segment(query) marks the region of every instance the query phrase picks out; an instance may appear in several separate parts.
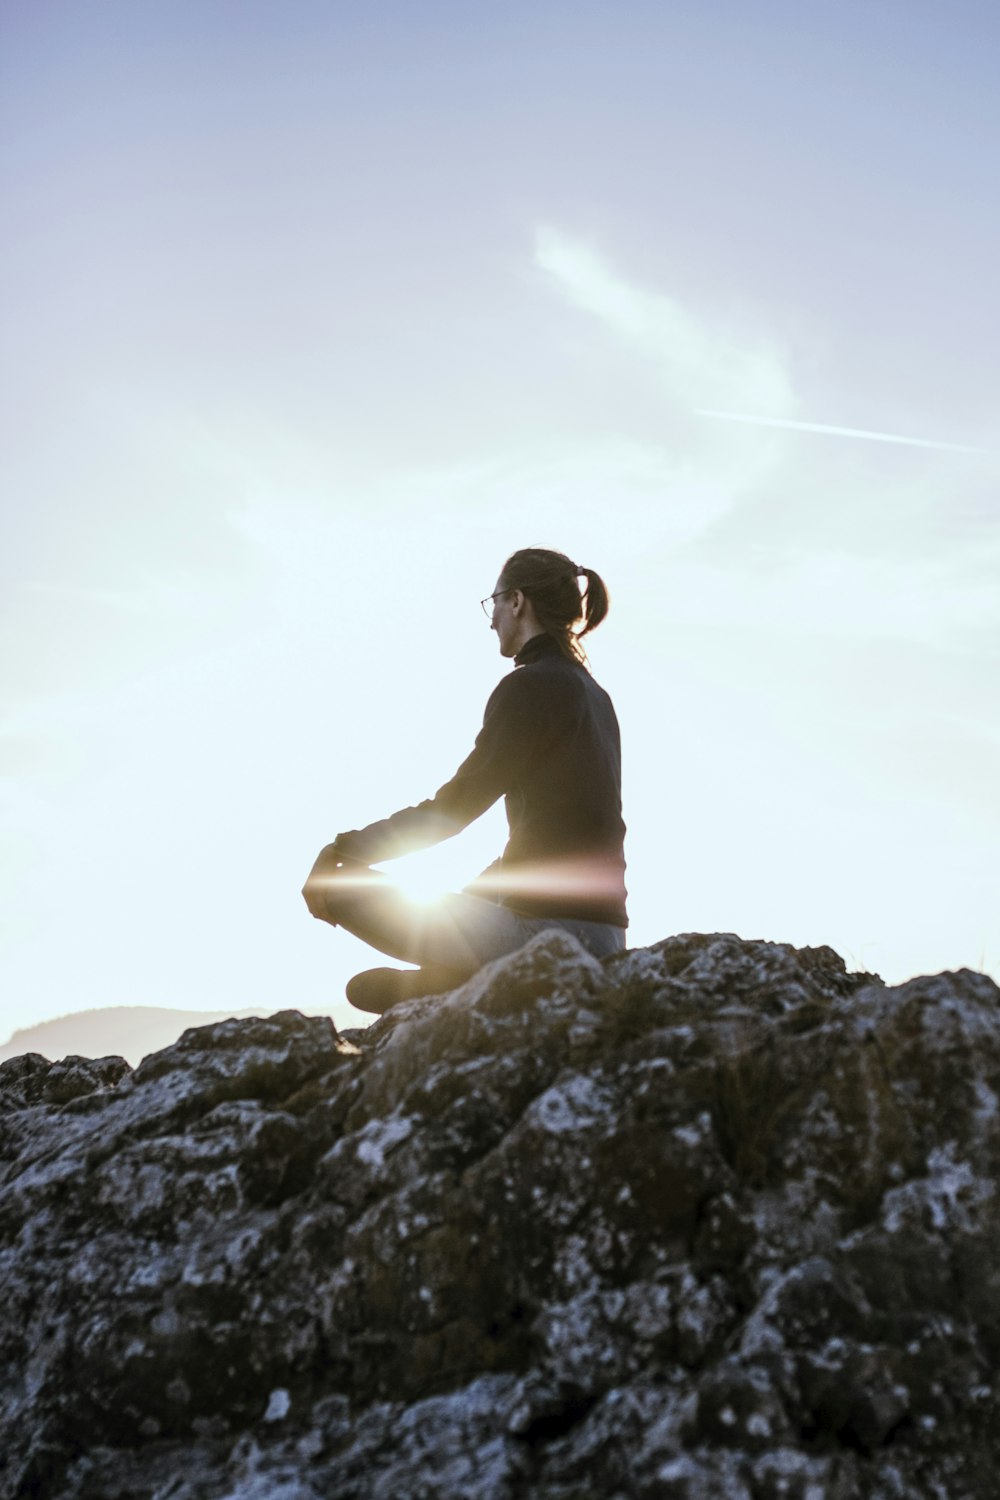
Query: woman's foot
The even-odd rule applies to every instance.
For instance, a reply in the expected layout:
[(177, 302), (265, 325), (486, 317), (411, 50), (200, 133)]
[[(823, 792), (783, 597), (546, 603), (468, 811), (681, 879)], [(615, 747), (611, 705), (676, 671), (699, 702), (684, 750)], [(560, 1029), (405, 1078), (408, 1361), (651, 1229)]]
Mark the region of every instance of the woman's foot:
[(346, 996), (354, 1008), (373, 1014), (382, 1014), (400, 1001), (432, 994), (441, 994), (461, 983), (462, 976), (429, 969), (403, 970), (384, 967), (364, 971), (352, 977), (346, 985)]

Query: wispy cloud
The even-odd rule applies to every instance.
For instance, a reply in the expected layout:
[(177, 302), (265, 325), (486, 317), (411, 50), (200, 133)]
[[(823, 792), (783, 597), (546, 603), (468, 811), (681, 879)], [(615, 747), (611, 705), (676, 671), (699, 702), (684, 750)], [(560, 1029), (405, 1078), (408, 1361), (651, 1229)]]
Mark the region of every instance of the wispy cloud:
[[(980, 650), (997, 621), (996, 589), (981, 569), (983, 524), (971, 526), (956, 496), (955, 463), (907, 454), (912, 447), (969, 455), (961, 467), (964, 495), (983, 473), (984, 450), (940, 440), (800, 420), (791, 356), (765, 331), (754, 344), (742, 341), (716, 319), (688, 310), (674, 296), (632, 285), (594, 250), (555, 230), (543, 229), (536, 237), (535, 258), (557, 291), (647, 363), (665, 399), (664, 421), (682, 405), (691, 426), (674, 424), (659, 443), (651, 433), (641, 484), (637, 467), (621, 469), (622, 521), (640, 520), (647, 563), (667, 583), (664, 607), (676, 621), (734, 630), (751, 620), (757, 630), (799, 629), (837, 640), (886, 639)], [(799, 432), (875, 441), (812, 447), (795, 438)], [(607, 435), (596, 431), (586, 445), (596, 452)], [(677, 525), (665, 527), (662, 518), (677, 509)]]
[(669, 395), (685, 405), (751, 406), (777, 419), (793, 416), (797, 405), (785, 357), (774, 342), (741, 340), (684, 308), (678, 300), (660, 292), (636, 287), (618, 275), (596, 251), (553, 229), (543, 227), (536, 232), (535, 263), (552, 277), (562, 296), (594, 316), (625, 343), (655, 361), (660, 380)]

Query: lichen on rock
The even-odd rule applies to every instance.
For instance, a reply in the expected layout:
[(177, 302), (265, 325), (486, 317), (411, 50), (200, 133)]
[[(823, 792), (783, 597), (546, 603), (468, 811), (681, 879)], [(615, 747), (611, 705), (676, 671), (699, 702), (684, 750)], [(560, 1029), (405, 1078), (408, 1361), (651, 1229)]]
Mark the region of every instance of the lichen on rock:
[(597, 962), (564, 933), (549, 931), (447, 995), (403, 1002), (369, 1028), (338, 1036), (330, 1021), (292, 1011), (194, 1028), (132, 1070), (123, 1059), (16, 1057), (0, 1066), (0, 1500), (408, 1500), (570, 1500), (590, 1496), (828, 1500), (993, 1496), (1000, 1465), (1000, 1277), (995, 1250), (1000, 1230), (1000, 992), (987, 977), (964, 970), (886, 988), (875, 975), (851, 974), (833, 951), (691, 933)]

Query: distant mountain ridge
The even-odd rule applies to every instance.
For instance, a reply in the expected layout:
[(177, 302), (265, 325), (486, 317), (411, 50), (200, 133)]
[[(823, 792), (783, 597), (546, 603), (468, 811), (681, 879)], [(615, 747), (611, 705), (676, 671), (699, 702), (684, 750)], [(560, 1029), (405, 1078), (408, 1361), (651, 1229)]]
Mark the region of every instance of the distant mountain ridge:
[(112, 1055), (122, 1056), (134, 1067), (146, 1056), (173, 1044), (188, 1027), (212, 1024), (227, 1018), (255, 1018), (270, 1015), (276, 1007), (258, 1007), (236, 1010), (227, 1009), (204, 1011), (138, 1006), (115, 1006), (94, 1008), (50, 1019), (32, 1026), (15, 1030), (7, 1041), (0, 1046), (0, 1062), (27, 1053), (38, 1053), (54, 1062), (70, 1055), (97, 1057)]

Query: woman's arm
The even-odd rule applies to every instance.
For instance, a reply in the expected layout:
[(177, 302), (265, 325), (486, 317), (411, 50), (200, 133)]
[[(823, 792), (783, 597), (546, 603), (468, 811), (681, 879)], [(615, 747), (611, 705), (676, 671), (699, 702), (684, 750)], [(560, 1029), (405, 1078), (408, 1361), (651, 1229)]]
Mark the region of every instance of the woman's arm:
[(392, 859), (451, 838), (480, 816), (511, 788), (521, 769), (536, 751), (543, 737), (547, 715), (533, 676), (522, 669), (501, 680), (487, 703), (483, 725), (470, 755), (433, 797), (360, 829), (339, 834), (333, 847), (344, 857), (370, 864)]

